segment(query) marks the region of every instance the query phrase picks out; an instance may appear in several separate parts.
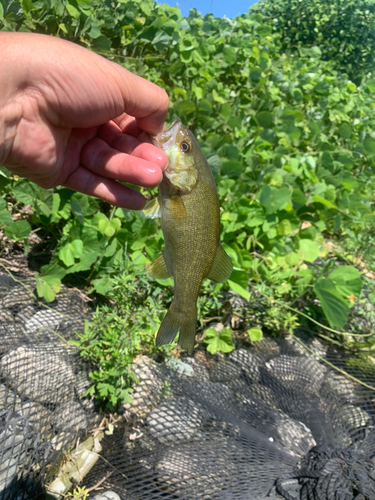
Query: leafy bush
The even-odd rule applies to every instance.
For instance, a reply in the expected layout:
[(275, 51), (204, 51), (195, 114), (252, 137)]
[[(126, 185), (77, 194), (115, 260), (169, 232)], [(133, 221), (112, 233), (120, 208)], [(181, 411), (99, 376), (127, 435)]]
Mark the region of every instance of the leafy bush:
[[(2, 28), (45, 32), (81, 43), (164, 87), (171, 97), (170, 120), (176, 114), (195, 134), (210, 164), (217, 183), (221, 207), (221, 235), (224, 246), (234, 263), (234, 272), (226, 285), (247, 299), (254, 293), (262, 296), (265, 306), (261, 322), (270, 330), (288, 331), (298, 324), (295, 305), (313, 318), (337, 328), (344, 328), (349, 309), (360, 295), (363, 279), (353, 266), (358, 264), (352, 255), (366, 249), (364, 237), (374, 226), (375, 151), (374, 118), (375, 79), (365, 78), (359, 88), (345, 73), (336, 72), (334, 64), (317, 46), (327, 42), (306, 38), (306, 44), (315, 44), (297, 52), (285, 51), (287, 24), (275, 23), (268, 4), (264, 14), (256, 7), (247, 14), (231, 20), (203, 16), (193, 9), (184, 19), (178, 9), (154, 3), (150, 0), (113, 3), (96, 0), (50, 3), (45, 0), (7, 3), (3, 3)], [(38, 227), (40, 234), (48, 234), (52, 253), (51, 262), (41, 269), (38, 292), (51, 300), (62, 278), (80, 271), (98, 294), (107, 295), (113, 287), (112, 277), (128, 269), (136, 275), (143, 271), (146, 263), (154, 260), (163, 246), (162, 234), (157, 221), (141, 219), (136, 213), (110, 207), (89, 197), (61, 188), (44, 192), (27, 181), (14, 178), (4, 170), (0, 181), (6, 195), (0, 209), (0, 220), (8, 237), (27, 241), (28, 233)], [(26, 213), (17, 221), (10, 220), (19, 210), (19, 203), (33, 206), (32, 218)], [(326, 2), (315, 2), (317, 19), (322, 21)], [(362, 242), (357, 247), (342, 246), (346, 240)], [(359, 32), (359, 24), (346, 32), (352, 37)], [(209, 286), (217, 294), (224, 285)], [(299, 41), (305, 29), (293, 32)], [(340, 268), (332, 254), (339, 255)], [(360, 5), (348, 0), (348, 6)]]
[(145, 274), (130, 268), (127, 272), (111, 280), (111, 290), (108, 294), (112, 304), (103, 306), (98, 309), (91, 323), (86, 323), (84, 333), (79, 335), (79, 340), (70, 342), (80, 348), (81, 356), (92, 363), (94, 368), (90, 375), (93, 383), (86, 393), (96, 397), (105, 403), (108, 409), (114, 409), (119, 404), (131, 402), (132, 385), (138, 381), (131, 369), (132, 362), (136, 356), (145, 352), (153, 354), (157, 351), (161, 351), (167, 356), (172, 356), (172, 346), (165, 346), (161, 348), (155, 348), (154, 335), (159, 326), (166, 311), (162, 298), (169, 291), (158, 286), (151, 286), (149, 279)]
[(262, 15), (273, 24), (273, 30), (281, 36), (283, 50), (300, 50), (302, 54), (308, 55), (310, 49), (321, 52), (324, 60), (332, 61), (336, 69), (345, 73), (356, 83), (360, 83), (362, 77), (375, 70), (375, 2), (371, 0), (261, 0), (254, 6), (253, 11)]

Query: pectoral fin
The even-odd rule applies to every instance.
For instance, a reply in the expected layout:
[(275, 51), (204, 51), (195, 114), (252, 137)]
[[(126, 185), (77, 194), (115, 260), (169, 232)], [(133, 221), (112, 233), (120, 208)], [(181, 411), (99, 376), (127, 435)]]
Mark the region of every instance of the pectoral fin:
[(170, 277), (171, 275), (168, 270), (166, 264), (163, 254), (161, 254), (147, 269), (150, 275), (157, 279), (166, 279)]
[(213, 281), (221, 283), (227, 280), (230, 276), (233, 270), (233, 266), (231, 260), (220, 244), (217, 248), (214, 260), (211, 268), (209, 273), (207, 277)]
[(159, 218), (161, 215), (160, 206), (158, 198), (155, 198), (147, 202), (145, 207), (141, 212), (141, 216), (145, 218), (156, 219), (154, 218)]

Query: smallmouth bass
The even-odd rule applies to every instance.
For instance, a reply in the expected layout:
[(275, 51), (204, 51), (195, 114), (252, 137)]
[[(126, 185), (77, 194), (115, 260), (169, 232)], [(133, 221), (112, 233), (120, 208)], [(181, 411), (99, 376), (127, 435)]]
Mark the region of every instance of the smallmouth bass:
[(197, 322), (197, 300), (202, 283), (205, 278), (218, 282), (226, 282), (232, 271), (232, 262), (220, 244), (220, 219), (219, 204), (216, 186), (211, 170), (193, 134), (177, 119), (170, 128), (157, 135), (152, 141), (167, 154), (169, 161), (160, 184), (158, 197), (148, 202), (142, 212), (143, 216), (149, 218), (161, 217), (161, 223), (165, 244), (162, 253), (148, 269), (151, 275), (158, 279), (165, 279), (173, 275), (175, 289), (174, 298), (166, 315), (163, 320), (156, 337), (156, 346), (171, 343), (180, 331), (178, 344), (191, 355), (194, 346)]

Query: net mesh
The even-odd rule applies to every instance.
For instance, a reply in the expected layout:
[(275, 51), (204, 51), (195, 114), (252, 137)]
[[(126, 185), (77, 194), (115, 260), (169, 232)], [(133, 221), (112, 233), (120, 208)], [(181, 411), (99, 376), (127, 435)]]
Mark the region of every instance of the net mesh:
[(68, 339), (76, 338), (76, 332), (84, 329), (84, 320), (90, 317), (90, 312), (80, 293), (64, 287), (51, 305), (36, 299), (35, 282), (31, 279), (15, 279), (1, 272), (0, 277), (0, 447), (0, 500), (36, 498), (42, 494), (44, 485), (54, 477), (54, 470), (66, 450), (73, 446), (79, 436), (94, 426), (99, 416), (95, 414), (93, 401), (83, 396), (90, 384), (89, 367), (80, 358), (78, 350), (67, 344)]
[[(144, 357), (138, 358), (133, 368), (142, 379), (141, 384), (135, 388), (133, 405), (127, 407), (126, 423), (103, 441), (103, 454), (108, 462), (99, 461), (88, 477), (87, 484), (92, 485), (100, 477), (110, 474), (104, 485), (127, 499), (165, 498), (174, 499), (243, 499), (262, 500), (269, 494), (275, 498), (300, 498), (300, 483), (288, 479), (299, 479), (295, 471), (301, 470), (306, 456), (315, 446), (324, 445), (338, 451), (345, 450), (358, 443), (366, 450), (363, 456), (370, 460), (375, 453), (373, 429), (373, 391), (335, 371), (311, 353), (294, 338), (281, 339), (265, 339), (251, 347), (242, 347), (225, 357), (215, 359), (198, 350), (194, 358), (187, 357), (169, 367), (159, 365)], [(310, 339), (300, 332), (300, 336), (318, 356), (359, 376), (368, 385), (374, 384), (374, 377), (349, 368), (344, 354), (315, 340)], [(278, 478), (281, 486), (286, 483), (291, 493), (280, 494), (274, 487)], [(338, 496), (324, 496), (310, 498), (345, 498)]]
[[(64, 498), (56, 491), (56, 477), (60, 474), (60, 483), (85, 485), (90, 491), (90, 499), (107, 490), (124, 500), (163, 499), (241, 499), (262, 500), (267, 498), (315, 500), (375, 499), (375, 477), (373, 459), (375, 455), (374, 408), (375, 371), (370, 362), (363, 370), (356, 367), (350, 354), (323, 343), (302, 330), (284, 339), (266, 338), (252, 345), (240, 345), (228, 355), (212, 356), (200, 348), (190, 357), (160, 362), (145, 356), (137, 357), (132, 367), (140, 382), (134, 387), (133, 402), (122, 407), (112, 433), (106, 433), (97, 447), (98, 432), (90, 433), (99, 423), (101, 416), (90, 398), (83, 397), (90, 384), (89, 372), (91, 367), (80, 358), (78, 350), (66, 342), (83, 329), (85, 320), (92, 318), (92, 311), (80, 291), (63, 287), (52, 304), (37, 300), (34, 280), (0, 274), (0, 500), (30, 500), (38, 498)], [(94, 451), (91, 462), (81, 443), (89, 434)], [(75, 452), (74, 468), (66, 457)]]

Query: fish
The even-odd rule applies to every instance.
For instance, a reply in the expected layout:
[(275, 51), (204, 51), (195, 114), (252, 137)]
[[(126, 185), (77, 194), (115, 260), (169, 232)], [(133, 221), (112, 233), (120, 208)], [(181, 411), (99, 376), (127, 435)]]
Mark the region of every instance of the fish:
[(156, 336), (156, 347), (172, 343), (179, 332), (178, 342), (182, 349), (191, 354), (194, 348), (197, 324), (197, 300), (203, 280), (207, 278), (219, 283), (226, 281), (232, 273), (233, 266), (231, 260), (222, 247), (220, 241), (220, 209), (216, 185), (210, 168), (192, 132), (177, 118), (170, 127), (152, 138), (152, 142), (164, 151), (168, 158), (168, 164), (163, 174), (163, 178), (159, 186), (158, 196), (148, 202), (142, 212), (143, 217), (154, 219), (160, 217), (165, 246), (161, 253), (148, 269), (149, 274), (158, 279), (174, 278), (174, 298), (161, 324)]

